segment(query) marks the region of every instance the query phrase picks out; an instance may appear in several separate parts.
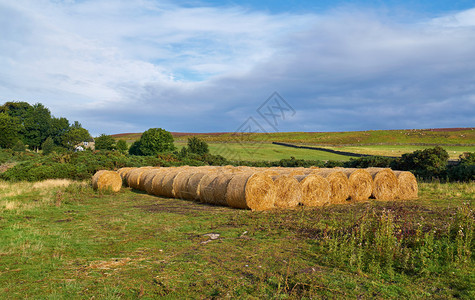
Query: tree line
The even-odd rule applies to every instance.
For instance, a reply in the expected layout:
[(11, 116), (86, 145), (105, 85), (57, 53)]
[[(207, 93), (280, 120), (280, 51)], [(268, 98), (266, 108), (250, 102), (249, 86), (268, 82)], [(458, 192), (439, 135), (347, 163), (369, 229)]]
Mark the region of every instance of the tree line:
[(52, 115), (49, 109), (40, 103), (32, 105), (26, 102), (7, 102), (0, 106), (0, 148), (4, 148), (18, 150), (24, 150), (26, 146), (31, 150), (37, 151), (43, 149), (43, 153), (52, 151), (58, 148), (64, 148), (72, 150), (77, 144), (87, 141), (92, 141), (92, 138), (88, 131), (77, 121), (70, 123), (68, 119), (63, 117), (56, 117)]

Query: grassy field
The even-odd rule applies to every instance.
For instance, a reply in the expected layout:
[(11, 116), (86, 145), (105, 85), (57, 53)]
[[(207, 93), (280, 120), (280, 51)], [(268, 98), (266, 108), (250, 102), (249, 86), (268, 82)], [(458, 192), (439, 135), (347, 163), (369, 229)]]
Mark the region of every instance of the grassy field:
[(163, 199), (127, 189), (115, 194), (93, 192), (89, 183), (54, 180), (40, 183), (0, 183), (0, 299), (39, 299), (99, 299), (253, 298), (290, 299), (313, 298), (349, 299), (362, 298), (434, 298), (438, 299), (459, 298), (471, 299), (475, 297), (473, 204), (475, 189), (473, 183), (459, 184), (421, 183), (419, 200), (403, 202), (369, 202), (282, 211), (252, 212), (171, 199)]
[[(349, 157), (326, 152), (303, 149), (297, 149), (273, 145), (272, 142), (282, 142), (323, 147), (335, 150), (364, 154), (390, 156), (400, 156), (405, 153), (410, 153), (416, 150), (422, 150), (437, 144), (443, 146), (448, 152), (451, 159), (458, 159), (463, 152), (475, 152), (475, 128), (460, 129), (440, 130), (435, 131), (425, 130), (387, 130), (352, 132), (329, 132), (321, 133), (299, 132), (289, 132), (262, 134), (251, 134), (238, 136), (228, 133), (198, 134), (198, 137), (208, 142), (212, 154), (220, 154), (226, 158), (231, 159), (238, 157), (243, 160), (257, 161), (261, 160), (268, 161), (279, 160), (293, 156), (298, 159), (319, 160), (333, 160), (346, 161)], [(125, 140), (130, 144), (141, 137), (140, 133), (114, 135), (114, 137)], [(185, 144), (187, 139), (192, 135), (175, 134), (175, 143), (179, 149)]]
[[(234, 160), (257, 161), (277, 161), (281, 159), (288, 159), (293, 156), (298, 159), (315, 160), (330, 160), (345, 161), (350, 159), (350, 157), (326, 152), (304, 149), (300, 149), (280, 146), (267, 143), (248, 143), (244, 144), (234, 143), (209, 143), (210, 154), (218, 154), (228, 159)], [(184, 146), (186, 146), (186, 142), (175, 142), (176, 147), (180, 149)]]

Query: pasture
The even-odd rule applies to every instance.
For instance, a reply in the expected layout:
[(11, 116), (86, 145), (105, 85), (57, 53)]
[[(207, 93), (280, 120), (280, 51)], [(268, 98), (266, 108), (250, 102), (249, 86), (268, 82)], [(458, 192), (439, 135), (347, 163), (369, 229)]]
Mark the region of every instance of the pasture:
[[(254, 212), (153, 196), (127, 188), (116, 194), (94, 192), (89, 182), (76, 182), (65, 180), (52, 180), (39, 183), (14, 183), (0, 182), (0, 298), (16, 299), (33, 298), (59, 299), (100, 298), (106, 299), (199, 298), (244, 298), (249, 297), (282, 299), (319, 298), (458, 298), (473, 299), (475, 295), (473, 220), (473, 204), (475, 189), (473, 183), (420, 183), (419, 200), (388, 202), (371, 201), (346, 205)], [(366, 239), (374, 239), (374, 245), (367, 243)]]

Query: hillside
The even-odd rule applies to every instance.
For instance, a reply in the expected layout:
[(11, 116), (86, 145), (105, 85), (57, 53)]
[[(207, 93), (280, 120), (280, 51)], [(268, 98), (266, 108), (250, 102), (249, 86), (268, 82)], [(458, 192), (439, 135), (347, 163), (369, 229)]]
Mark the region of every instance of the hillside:
[[(425, 145), (429, 146), (436, 145), (452, 145), (475, 146), (475, 128), (442, 128), (438, 129), (389, 130), (354, 131), (344, 132), (288, 132), (266, 133), (239, 134), (233, 133), (172, 133), (176, 141), (183, 141), (192, 136), (198, 136), (202, 139), (208, 142), (239, 142), (243, 143), (262, 142), (281, 142), (299, 144), (307, 144), (324, 146), (369, 145)], [(112, 135), (114, 138), (121, 139), (131, 142), (140, 138), (141, 133), (125, 133), (121, 134)]]

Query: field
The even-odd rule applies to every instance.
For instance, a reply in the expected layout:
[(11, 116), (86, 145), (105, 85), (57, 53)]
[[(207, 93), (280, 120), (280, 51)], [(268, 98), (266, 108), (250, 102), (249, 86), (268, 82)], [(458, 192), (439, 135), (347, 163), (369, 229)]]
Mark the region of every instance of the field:
[(0, 182), (0, 298), (11, 299), (38, 298), (56, 299), (69, 298), (133, 299), (140, 298), (271, 298), (278, 299), (323, 298), (380, 298), (460, 298), (471, 299), (475, 298), (473, 201), (475, 197), (474, 183), (459, 184), (420, 183), (420, 200), (401, 202), (370, 202), (280, 211), (253, 212), (213, 206), (173, 199), (159, 198), (128, 189), (115, 194), (94, 192), (89, 184), (64, 180), (52, 180), (40, 183), (14, 183)]
[[(271, 142), (282, 142), (294, 144), (322, 147), (334, 150), (364, 154), (390, 156), (399, 156), (403, 154), (439, 145), (448, 151), (450, 159), (456, 160), (463, 152), (475, 152), (475, 128), (457, 128), (453, 129), (413, 130), (390, 130), (347, 132), (290, 132), (259, 134), (247, 134), (237, 135), (230, 133), (209, 133), (197, 134), (173, 133), (178, 148), (185, 146), (187, 138), (194, 135), (208, 142), (212, 154), (220, 154), (226, 158), (231, 159), (238, 157), (244, 160), (259, 161), (279, 160), (293, 156), (299, 159), (318, 160), (336, 160), (345, 161), (350, 157), (321, 151), (291, 148), (275, 145)], [(141, 137), (140, 133), (113, 135), (119, 139), (123, 139), (131, 143)]]

